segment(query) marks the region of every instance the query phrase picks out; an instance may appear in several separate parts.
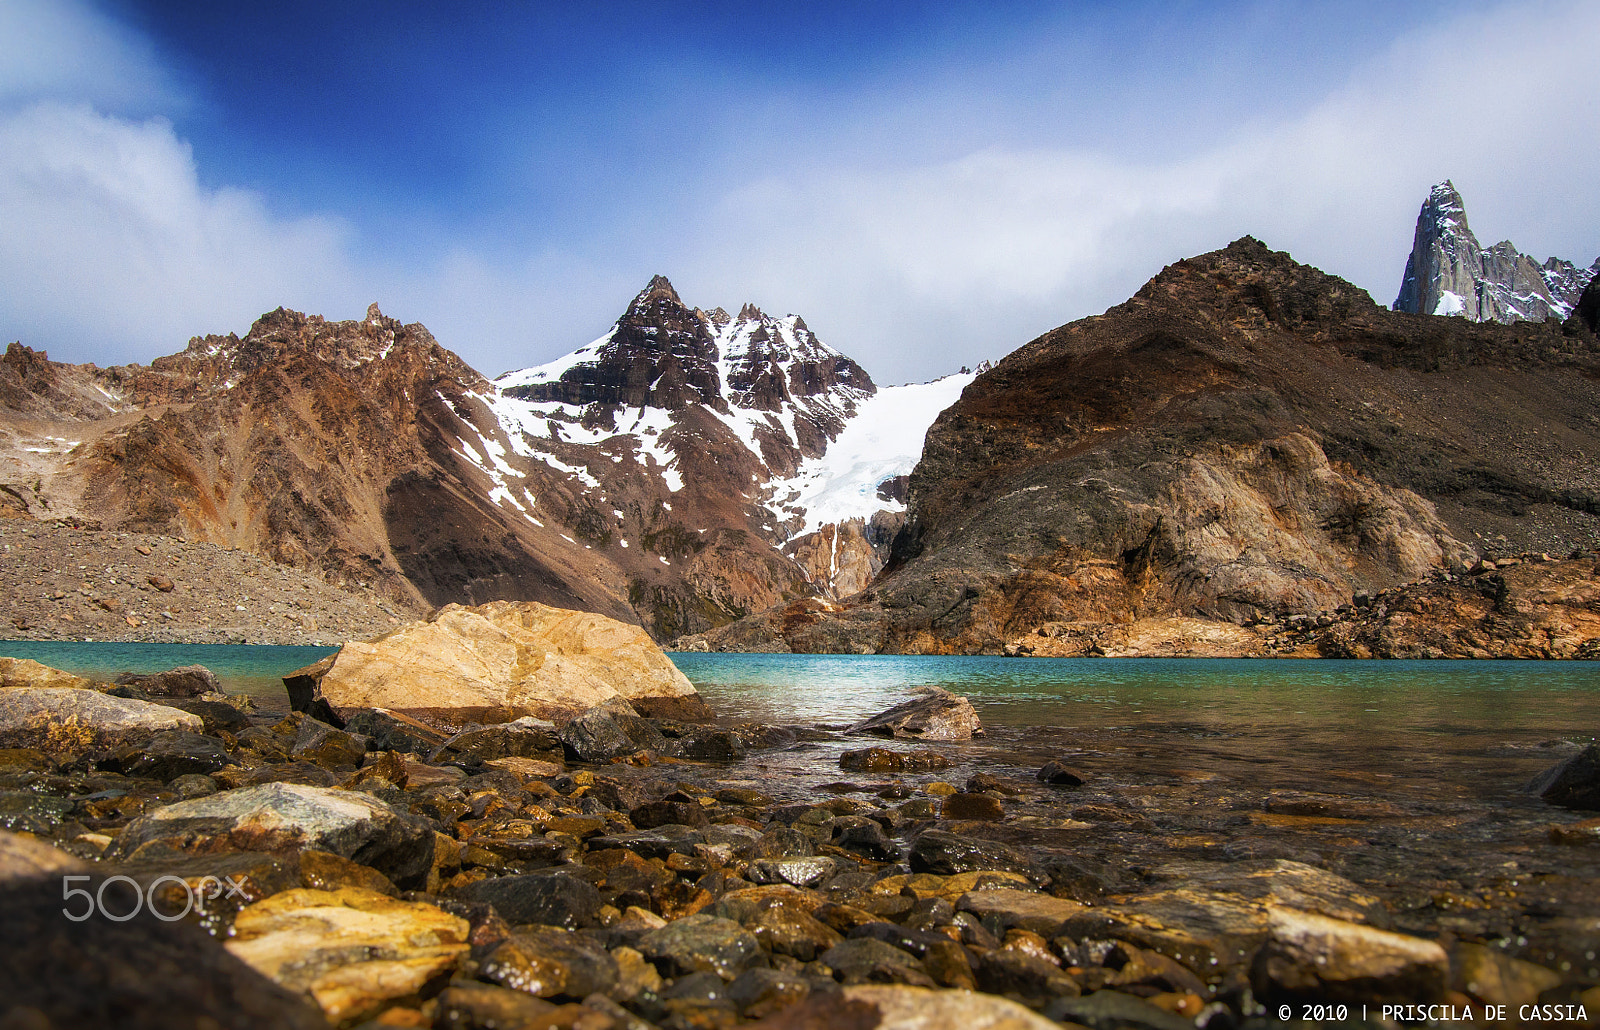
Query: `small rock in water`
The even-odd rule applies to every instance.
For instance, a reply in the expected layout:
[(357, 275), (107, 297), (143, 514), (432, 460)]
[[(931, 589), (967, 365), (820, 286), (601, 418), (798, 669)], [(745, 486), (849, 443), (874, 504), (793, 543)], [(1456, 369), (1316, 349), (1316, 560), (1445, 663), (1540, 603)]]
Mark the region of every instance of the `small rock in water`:
[(114, 681), (119, 685), (133, 686), (153, 698), (190, 698), (209, 693), (222, 693), (221, 686), (214, 673), (201, 665), (189, 665), (154, 674), (122, 674)]
[(1543, 772), (1529, 783), (1528, 789), (1549, 803), (1570, 809), (1600, 811), (1600, 744), (1590, 744), (1581, 752)]
[(1052, 760), (1044, 765), (1036, 775), (1037, 779), (1048, 784), (1060, 786), (1081, 786), (1085, 781), (1085, 775), (1079, 770), (1056, 760)]
[(941, 805), (941, 817), (950, 820), (999, 821), (1004, 820), (1004, 809), (1000, 802), (984, 794), (955, 793), (946, 797)]
[(870, 734), (904, 739), (949, 741), (964, 740), (983, 735), (982, 727), (975, 710), (968, 699), (939, 688), (925, 688), (921, 695), (851, 726), (845, 732), (849, 734)]
[(922, 771), (946, 768), (951, 764), (948, 758), (936, 752), (929, 750), (906, 752), (877, 747), (842, 752), (839, 761), (840, 767), (848, 771), (870, 772)]

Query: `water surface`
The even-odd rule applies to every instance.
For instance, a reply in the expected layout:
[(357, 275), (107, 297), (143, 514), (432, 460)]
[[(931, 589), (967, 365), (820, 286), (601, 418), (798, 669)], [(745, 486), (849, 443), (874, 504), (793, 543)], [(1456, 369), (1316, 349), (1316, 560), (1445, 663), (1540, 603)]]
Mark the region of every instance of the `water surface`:
[(266, 711), (287, 711), (288, 701), (281, 677), (338, 650), (334, 647), (281, 645), (243, 645), (60, 641), (0, 641), (0, 656), (34, 660), (48, 666), (95, 679), (110, 681), (123, 672), (152, 673), (192, 664), (203, 665), (217, 675), (226, 692), (251, 694)]

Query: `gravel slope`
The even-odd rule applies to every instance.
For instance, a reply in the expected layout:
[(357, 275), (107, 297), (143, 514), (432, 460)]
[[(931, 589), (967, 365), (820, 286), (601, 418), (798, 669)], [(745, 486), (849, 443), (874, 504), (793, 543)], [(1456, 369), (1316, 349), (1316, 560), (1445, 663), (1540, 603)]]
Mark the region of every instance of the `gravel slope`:
[(211, 643), (336, 644), (381, 633), (427, 613), (405, 609), (367, 589), (345, 592), (305, 572), (281, 566), (249, 553), (163, 536), (84, 529), (29, 519), (0, 519), (0, 586), (6, 599), (0, 633), (4, 638)]

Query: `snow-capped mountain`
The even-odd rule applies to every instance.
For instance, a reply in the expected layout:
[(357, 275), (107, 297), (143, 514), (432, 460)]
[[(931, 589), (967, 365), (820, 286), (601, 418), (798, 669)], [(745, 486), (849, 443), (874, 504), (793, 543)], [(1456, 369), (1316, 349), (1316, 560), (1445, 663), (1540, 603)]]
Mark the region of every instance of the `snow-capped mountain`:
[(1465, 317), (1473, 321), (1509, 322), (1568, 317), (1587, 284), (1600, 272), (1600, 259), (1584, 270), (1569, 261), (1551, 256), (1542, 266), (1517, 250), (1509, 240), (1484, 249), (1469, 228), (1461, 197), (1449, 180), (1434, 186), (1420, 212), (1399, 295), (1392, 307), (1396, 311)]
[[(774, 599), (806, 593), (835, 597), (861, 588), (881, 566), (903, 505), (903, 483), (918, 459), (927, 427), (975, 376), (966, 372), (930, 383), (879, 389), (859, 364), (820, 341), (799, 316), (772, 317), (748, 303), (735, 315), (686, 306), (667, 279), (658, 276), (638, 295), (607, 335), (547, 364), (503, 374), (483, 397), (514, 453), (570, 475), (602, 516), (610, 513), (621, 549), (636, 538), (662, 562), (699, 561), (703, 551), (662, 551), (664, 539), (702, 541), (712, 532), (733, 547), (733, 531), (768, 560), (783, 555), (785, 569), (768, 568), (765, 576)], [(522, 501), (510, 483), (496, 483), (496, 494), (515, 507)]]

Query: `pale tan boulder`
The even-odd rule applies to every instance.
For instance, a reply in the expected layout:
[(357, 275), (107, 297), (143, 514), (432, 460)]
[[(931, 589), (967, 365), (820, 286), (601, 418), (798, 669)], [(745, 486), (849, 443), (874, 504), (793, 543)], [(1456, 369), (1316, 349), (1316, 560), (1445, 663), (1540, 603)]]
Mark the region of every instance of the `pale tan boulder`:
[(340, 718), (357, 709), (383, 709), (451, 729), (473, 722), (502, 722), (521, 717), (564, 718), (599, 705), (624, 701), (644, 715), (694, 719), (711, 715), (692, 685), (642, 629), (597, 614), (558, 609), (534, 602), (494, 602), (476, 607), (449, 604), (425, 622), (412, 623), (375, 639), (346, 643), (337, 655), (284, 678), (294, 708), (316, 714), (326, 711)]
[(310, 995), (333, 1024), (347, 1024), (376, 1013), (388, 1001), (413, 995), (429, 982), (450, 973), (469, 952), (467, 921), (427, 903), (400, 901), (374, 891), (350, 887), (334, 891), (296, 889), (279, 893), (240, 910), (227, 949), (261, 974), (289, 989)]
[(0, 747), (37, 748), (49, 754), (146, 743), (154, 733), (164, 730), (182, 730), (200, 734), (204, 725), (198, 716), (158, 704), (116, 697), (87, 689), (14, 687), (0, 692)]
[(49, 667), (32, 660), (0, 657), (0, 688), (93, 689), (96, 685), (93, 681), (71, 673)]

